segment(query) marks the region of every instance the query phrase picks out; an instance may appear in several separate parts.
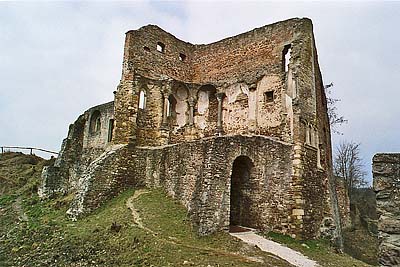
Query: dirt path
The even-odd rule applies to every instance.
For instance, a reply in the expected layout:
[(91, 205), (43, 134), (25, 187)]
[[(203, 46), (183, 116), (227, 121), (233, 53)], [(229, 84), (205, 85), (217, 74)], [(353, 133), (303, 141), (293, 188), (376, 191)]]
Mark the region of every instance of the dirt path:
[[(267, 239), (251, 231), (246, 232), (232, 233), (231, 235), (251, 245), (255, 245), (263, 251), (273, 254), (295, 266), (300, 267), (320, 267), (315, 261), (309, 259), (305, 256), (298, 252), (273, 241)], [(134, 201), (142, 195), (151, 192), (145, 189), (139, 189), (134, 192), (134, 195), (127, 200), (126, 205), (131, 211), (135, 224), (140, 228), (150, 233), (154, 236), (157, 236), (161, 241), (176, 245), (183, 246), (190, 248), (216, 252), (216, 253), (241, 258), (249, 261), (264, 262), (261, 260), (256, 258), (243, 256), (225, 251), (216, 250), (211, 248), (199, 247), (184, 244), (179, 240), (175, 238), (172, 240), (163, 238), (156, 232), (144, 225), (138, 211), (134, 205)]]
[(130, 210), (131, 210), (134, 221), (135, 224), (140, 228), (155, 235), (156, 233), (150, 229), (144, 226), (140, 217), (139, 213), (135, 208), (133, 202), (141, 195), (149, 193), (149, 191), (145, 189), (138, 189), (140, 190), (135, 190), (134, 195), (127, 200), (126, 205)]
[(126, 205), (131, 211), (133, 216), (134, 222), (138, 227), (146, 231), (159, 239), (160, 241), (188, 248), (210, 252), (217, 254), (238, 258), (246, 262), (256, 262), (263, 263), (263, 260), (256, 257), (251, 257), (234, 253), (229, 252), (207, 247), (199, 247), (186, 244), (174, 237), (168, 237), (168, 239), (164, 238), (158, 233), (150, 229), (143, 224), (142, 220), (138, 211), (134, 205), (134, 201), (142, 195), (145, 194), (150, 193), (150, 191), (143, 189), (135, 190), (134, 195), (127, 200)]
[(319, 266), (315, 261), (311, 260), (302, 254), (298, 252), (280, 244), (273, 241), (267, 239), (251, 231), (246, 232), (231, 233), (232, 236), (236, 237), (249, 244), (255, 245), (259, 247), (263, 251), (271, 253), (287, 261), (295, 266), (302, 267), (317, 267)]

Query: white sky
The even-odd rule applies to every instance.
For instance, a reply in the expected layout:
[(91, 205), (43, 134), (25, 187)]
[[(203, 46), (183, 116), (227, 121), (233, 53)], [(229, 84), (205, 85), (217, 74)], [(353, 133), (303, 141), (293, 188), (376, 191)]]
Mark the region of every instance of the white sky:
[(313, 21), (320, 65), (325, 85), (333, 81), (333, 96), (342, 100), (338, 105), (339, 112), (348, 119), (349, 123), (341, 128), (343, 136), (333, 136), (334, 144), (344, 139), (361, 142), (362, 155), (370, 178), (371, 157), (378, 152), (400, 152), (400, 122), (399, 91), (396, 79), (399, 75), (400, 56), (396, 49), (400, 46), (400, 35), (397, 30), (400, 23), (400, 2), (267, 2), (227, 1), (221, 2), (210, 1), (178, 2), (0, 2), (0, 145), (34, 146), (58, 151), (71, 123), (85, 110), (92, 106), (112, 100), (120, 78), (125, 31), (149, 24), (156, 24), (181, 39), (193, 43), (208, 43), (271, 23), (294, 17), (310, 17)]

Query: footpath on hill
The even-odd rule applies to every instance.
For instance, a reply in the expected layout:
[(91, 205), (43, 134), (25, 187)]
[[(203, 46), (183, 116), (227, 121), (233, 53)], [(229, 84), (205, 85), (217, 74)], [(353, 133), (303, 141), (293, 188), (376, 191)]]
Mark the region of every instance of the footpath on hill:
[(249, 244), (254, 245), (258, 247), (263, 251), (273, 254), (287, 261), (295, 266), (302, 267), (315, 267), (319, 266), (315, 261), (311, 260), (307, 257), (300, 253), (294, 250), (282, 245), (278, 243), (265, 238), (259, 235), (252, 231), (247, 231), (245, 232), (229, 233), (233, 236)]
[[(263, 251), (273, 254), (295, 266), (300, 267), (318, 267), (318, 264), (314, 261), (309, 259), (302, 254), (294, 250), (284, 246), (276, 242), (267, 239), (257, 234), (252, 231), (246, 231), (248, 232), (231, 233), (231, 235), (251, 245), (255, 245)], [(145, 230), (154, 235), (156, 233), (152, 230), (144, 226), (142, 220), (138, 211), (134, 206), (134, 200), (141, 196), (141, 195), (149, 193), (149, 191), (141, 189), (143, 190), (137, 190), (132, 197), (128, 199), (126, 203), (127, 207), (131, 210), (135, 223), (141, 228)], [(249, 260), (257, 260), (253, 258), (249, 258)], [(204, 249), (203, 247), (198, 249)]]
[[(183, 249), (186, 248), (194, 249), (200, 253), (211, 253), (217, 257), (233, 257), (239, 259), (242, 263), (247, 262), (248, 263), (252, 262), (258, 266), (275, 266), (320, 267), (332, 267), (341, 266), (366, 267), (371, 265), (356, 260), (345, 254), (337, 254), (322, 240), (299, 241), (283, 235), (272, 233), (270, 237), (265, 237), (258, 234), (253, 231), (241, 232), (236, 232), (233, 228), (230, 234), (237, 240), (242, 240), (243, 248), (248, 247), (249, 254), (246, 249), (240, 249), (240, 253), (232, 251), (226, 251), (216, 247), (211, 247), (199, 239), (195, 238), (197, 241), (189, 244), (186, 235), (180, 234), (176, 227), (172, 225), (168, 229), (163, 229), (152, 221), (155, 214), (147, 214), (148, 205), (148, 201), (152, 202), (154, 197), (157, 197), (157, 193), (149, 189), (137, 189), (132, 196), (127, 199), (126, 204), (130, 211), (136, 226), (142, 229), (162, 242), (176, 245)], [(254, 254), (254, 248), (258, 248), (259, 253)], [(169, 209), (168, 217), (174, 216)], [(156, 208), (161, 208), (159, 204)], [(225, 240), (224, 242), (232, 242)]]

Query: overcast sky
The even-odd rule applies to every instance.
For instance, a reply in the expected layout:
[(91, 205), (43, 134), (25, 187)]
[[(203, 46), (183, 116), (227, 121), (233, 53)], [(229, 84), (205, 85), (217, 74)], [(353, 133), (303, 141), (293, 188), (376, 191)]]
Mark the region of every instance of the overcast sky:
[(120, 79), (125, 31), (149, 24), (156, 24), (181, 39), (193, 43), (209, 43), (268, 24), (294, 17), (310, 17), (313, 21), (320, 66), (325, 84), (333, 82), (333, 96), (342, 100), (337, 104), (340, 113), (348, 119), (348, 124), (340, 128), (343, 136), (333, 135), (334, 146), (343, 139), (361, 142), (361, 150), (369, 177), (372, 156), (378, 152), (400, 152), (400, 93), (397, 83), (400, 67), (400, 36), (398, 28), (400, 24), (400, 2), (268, 2), (226, 1), (222, 2), (206, 1), (188, 2), (179, 2), (12, 2), (0, 2), (0, 145), (34, 146), (59, 151), (62, 139), (66, 137), (69, 125), (84, 111), (92, 106), (113, 100), (113, 93)]

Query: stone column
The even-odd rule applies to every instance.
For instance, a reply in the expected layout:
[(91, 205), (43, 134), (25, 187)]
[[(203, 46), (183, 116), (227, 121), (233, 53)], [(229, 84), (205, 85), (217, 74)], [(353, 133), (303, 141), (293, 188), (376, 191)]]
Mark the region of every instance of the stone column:
[(162, 93), (163, 105), (162, 120), (160, 128), (160, 133), (159, 140), (161, 145), (165, 145), (169, 143), (169, 137), (170, 133), (168, 125), (168, 118), (167, 107), (169, 104), (168, 98), (169, 94), (166, 92), (164, 92)]
[(193, 126), (194, 122), (194, 100), (191, 96), (188, 101), (189, 107), (189, 126)]
[(217, 133), (220, 137), (221, 136), (223, 132), (222, 119), (222, 102), (225, 95), (224, 93), (217, 93), (216, 95), (218, 102), (218, 106), (217, 129)]
[(248, 121), (249, 119), (248, 126), (248, 130), (253, 133), (254, 133), (257, 128), (257, 107), (258, 103), (257, 100), (257, 96), (256, 85), (251, 85), (250, 87), (249, 85), (248, 105)]
[(163, 107), (163, 113), (162, 122), (161, 126), (165, 128), (168, 126), (168, 122), (167, 118), (168, 116), (167, 110), (168, 112), (168, 108), (167, 108), (169, 104), (168, 95), (168, 94), (164, 92), (163, 95), (164, 102)]

